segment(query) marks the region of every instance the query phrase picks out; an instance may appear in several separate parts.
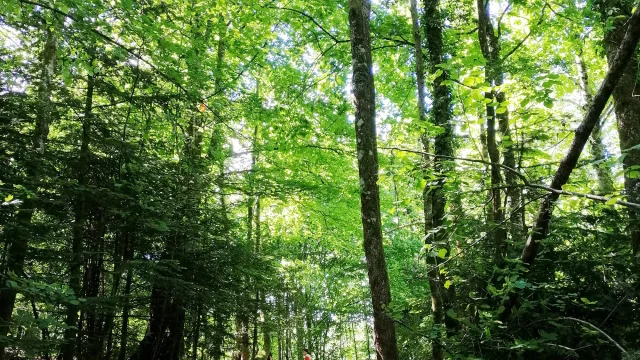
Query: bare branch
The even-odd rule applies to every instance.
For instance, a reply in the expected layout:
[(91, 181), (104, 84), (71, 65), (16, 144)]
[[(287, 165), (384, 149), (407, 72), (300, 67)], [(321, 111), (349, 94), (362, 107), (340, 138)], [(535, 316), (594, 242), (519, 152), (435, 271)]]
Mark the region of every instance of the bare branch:
[(418, 154), (420, 155), (451, 160), (456, 160), (483, 164), (491, 166), (491, 165), (498, 166), (512, 173), (520, 179), (525, 187), (543, 190), (547, 192), (560, 195), (581, 197), (591, 200), (602, 202), (611, 202), (615, 200), (615, 204), (616, 204), (637, 210), (640, 210), (640, 204), (621, 200), (610, 197), (599, 196), (595, 195), (562, 190), (547, 186), (544, 185), (531, 183), (524, 174), (512, 168), (500, 163), (495, 163), (488, 161), (477, 159), (459, 157), (439, 155), (416, 150), (398, 148), (396, 147), (380, 147), (380, 149), (405, 152)]
[(587, 325), (599, 332), (604, 336), (618, 348), (622, 353), (626, 353), (627, 351), (618, 343), (610, 336), (602, 330), (591, 323), (586, 321), (571, 317), (562, 317), (558, 319), (567, 320), (578, 322), (582, 324)]
[[(509, 57), (519, 49), (528, 39), (532, 34), (534, 29), (530, 29), (530, 30), (524, 38), (511, 50), (501, 59), (502, 62), (506, 61)], [(546, 2), (542, 9), (542, 13), (540, 17), (540, 18), (536, 24), (536, 26), (540, 25), (544, 19), (544, 15), (545, 11), (548, 6), (548, 5)]]
[(497, 24), (498, 38), (500, 38), (502, 33), (501, 26), (502, 20), (504, 16), (509, 10), (511, 7), (512, 3), (510, 0), (508, 4), (502, 13), (499, 18)]
[(328, 31), (311, 16), (305, 12), (296, 9), (285, 7), (267, 6), (267, 8), (279, 10), (284, 10), (293, 12), (298, 14), (308, 19), (314, 23), (321, 31), (332, 39), (336, 43), (347, 43), (351, 41), (347, 39), (341, 40), (337, 38), (332, 34)]

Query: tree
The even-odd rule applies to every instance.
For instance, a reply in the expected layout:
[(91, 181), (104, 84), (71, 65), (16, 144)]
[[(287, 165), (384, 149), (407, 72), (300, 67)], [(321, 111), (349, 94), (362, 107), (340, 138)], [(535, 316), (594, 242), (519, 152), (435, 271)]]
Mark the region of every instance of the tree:
[[(0, 0), (0, 342), (6, 359), (229, 359), (239, 350), (241, 357), (263, 360), (271, 349), (276, 360), (296, 359), (305, 346), (315, 359), (522, 358), (631, 358), (639, 348), (640, 309), (631, 241), (634, 211), (640, 207), (624, 183), (635, 181), (634, 154), (639, 142), (629, 131), (636, 56), (624, 67), (610, 57), (626, 36), (637, 36), (637, 18), (629, 1), (462, 1), (352, 1), (350, 10), (338, 0), (285, 1), (111, 2), (88, 0)], [(542, 215), (524, 254), (533, 259), (526, 263), (512, 251), (537, 215)], [(349, 115), (352, 89), (356, 96), (356, 116)], [(615, 85), (616, 68), (623, 79)]]
[[(440, 11), (440, 0), (431, 1), (427, 0), (424, 4), (424, 31), (426, 40), (430, 71), (435, 77), (432, 86), (433, 107), (431, 112), (434, 125), (439, 126), (443, 131), (436, 136), (434, 143), (434, 165), (435, 179), (432, 184), (425, 185), (425, 191), (431, 192), (431, 197), (424, 201), (431, 201), (431, 214), (425, 213), (425, 219), (431, 216), (430, 227), (425, 226), (424, 236), (431, 248), (428, 257), (430, 269), (429, 278), (434, 325), (443, 327), (445, 323), (449, 326), (450, 321), (445, 321), (446, 313), (450, 306), (447, 302), (451, 296), (447, 296), (447, 291), (451, 286), (451, 280), (445, 285), (446, 278), (440, 271), (440, 259), (446, 260), (450, 255), (452, 249), (447, 239), (446, 214), (447, 199), (444, 190), (446, 176), (451, 165), (449, 160), (444, 157), (453, 157), (453, 131), (451, 121), (452, 116), (451, 95), (450, 90), (446, 83), (448, 79), (447, 74), (442, 68), (445, 59), (443, 37), (444, 21)], [(434, 359), (444, 359), (444, 353), (440, 339), (435, 338), (432, 352)], [(440, 252), (444, 250), (444, 257)]]
[[(550, 185), (551, 189), (560, 190), (567, 182), (593, 129), (596, 125), (605, 106), (631, 60), (637, 44), (640, 39), (640, 25), (640, 8), (638, 8), (629, 20), (629, 26), (614, 58), (610, 63), (609, 71), (592, 100), (586, 113), (580, 125), (576, 130), (575, 135), (570, 147), (555, 173)], [(534, 227), (523, 249), (520, 260), (525, 264), (531, 265), (537, 256), (539, 244), (548, 234), (554, 202), (559, 198), (559, 194), (554, 192), (546, 196), (540, 205), (536, 218)]]
[(391, 295), (382, 238), (379, 191), (378, 186), (378, 158), (375, 110), (375, 92), (372, 68), (372, 61), (370, 37), (370, 19), (371, 3), (367, 0), (349, 0), (349, 17), (353, 73), (352, 79), (356, 110), (355, 114), (356, 136), (362, 222), (364, 237), (364, 242), (374, 319), (374, 342), (379, 360), (398, 360), (395, 326), (393, 320), (385, 309), (391, 302)]
[[(54, 119), (56, 109), (53, 100), (54, 82), (57, 71), (57, 38), (53, 29), (49, 28), (45, 31), (44, 44), (40, 58), (41, 74), (37, 94), (38, 98), (36, 118), (31, 150), (33, 154), (32, 162), (27, 170), (29, 179), (35, 191), (40, 181), (42, 166), (38, 158), (45, 155), (50, 125)], [(4, 276), (10, 273), (19, 276), (23, 276), (25, 259), (27, 255), (30, 233), (30, 224), (37, 205), (35, 199), (28, 198), (16, 215), (14, 224), (10, 224), (8, 230), (5, 230), (8, 241), (8, 247), (6, 255), (6, 265), (3, 264)], [(0, 337), (6, 336), (9, 330), (8, 326), (15, 306), (17, 291), (2, 284), (0, 288)], [(4, 341), (0, 341), (0, 359), (4, 359), (5, 349)]]

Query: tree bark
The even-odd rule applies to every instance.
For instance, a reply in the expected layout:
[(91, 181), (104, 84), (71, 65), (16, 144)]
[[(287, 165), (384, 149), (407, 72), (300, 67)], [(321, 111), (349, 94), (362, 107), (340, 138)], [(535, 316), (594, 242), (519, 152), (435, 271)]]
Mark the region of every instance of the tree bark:
[[(91, 138), (91, 125), (93, 114), (93, 96), (95, 84), (95, 75), (91, 74), (87, 76), (87, 89), (85, 101), (84, 116), (82, 124), (82, 137), (76, 177), (79, 187), (73, 207), (74, 211), (74, 220), (72, 232), (71, 255), (69, 270), (69, 285), (77, 299), (82, 295), (82, 266), (84, 262), (83, 255), (83, 246), (85, 239), (85, 229), (87, 221), (87, 215), (89, 211), (85, 192), (88, 181), (90, 152), (89, 145)], [(67, 305), (66, 324), (69, 328), (65, 330), (64, 337), (65, 341), (61, 349), (62, 360), (73, 360), (76, 354), (76, 339), (79, 327), (78, 320), (79, 303), (75, 300)]]
[(361, 201), (361, 213), (364, 237), (364, 246), (373, 308), (375, 345), (379, 360), (398, 360), (398, 354), (394, 321), (384, 309), (391, 303), (391, 294), (382, 238), (379, 191), (378, 184), (378, 166), (375, 115), (375, 92), (372, 65), (370, 30), (370, 17), (371, 5), (369, 0), (349, 0), (349, 17), (353, 75), (353, 90), (355, 98), (355, 119), (358, 165)]
[(222, 348), (226, 334), (226, 329), (228, 318), (225, 313), (220, 315), (222, 316), (217, 316), (215, 320), (215, 328), (214, 332), (212, 336), (212, 356), (213, 360), (219, 360), (223, 358), (224, 352)]
[(115, 300), (118, 294), (120, 286), (122, 275), (124, 271), (124, 257), (125, 249), (128, 249), (129, 233), (125, 230), (121, 230), (116, 236), (113, 256), (114, 262), (114, 266), (112, 278), (112, 283), (110, 293), (110, 297), (114, 302), (107, 314), (105, 319), (104, 332), (107, 336), (106, 343), (106, 350), (104, 358), (106, 360), (110, 360), (113, 349), (113, 326), (118, 305), (118, 302)]
[[(624, 69), (617, 85), (613, 91), (613, 96), (621, 151), (625, 154), (623, 161), (623, 166), (625, 170), (624, 183), (627, 201), (635, 203), (640, 202), (640, 148), (637, 148), (640, 142), (640, 90), (638, 90), (639, 60), (638, 51), (632, 53), (630, 61)], [(605, 35), (605, 41), (610, 71), (612, 71), (616, 65), (617, 48), (624, 44), (629, 33), (636, 31), (631, 20), (627, 21), (624, 17), (631, 13), (631, 3), (627, 3), (617, 0), (602, 0), (602, 13), (605, 18), (612, 17), (613, 25)], [(636, 210), (630, 209), (629, 232), (631, 236), (633, 257), (636, 264), (640, 266), (640, 213)], [(607, 10), (614, 11), (609, 16)]]
[[(496, 121), (505, 136), (504, 131), (509, 131), (508, 116), (506, 111), (499, 117), (496, 111), (496, 106), (490, 103), (500, 103), (505, 101), (505, 95), (500, 90), (494, 90), (503, 84), (503, 73), (500, 56), (500, 45), (499, 40), (494, 30), (489, 11), (489, 0), (477, 0), (478, 18), (478, 35), (480, 47), (486, 62), (485, 74), (486, 80), (495, 88), (490, 92), (485, 93), (485, 98), (491, 102), (486, 106), (487, 123), (486, 128), (486, 137), (487, 149), (491, 163), (491, 174), (492, 204), (491, 219), (495, 225), (504, 222), (504, 209), (501, 197), (502, 176), (498, 165), (500, 161), (500, 154), (496, 138)], [(494, 242), (494, 261), (498, 266), (502, 264), (507, 251), (506, 246), (507, 231), (500, 225), (494, 232), (493, 238)], [(513, 154), (508, 156), (505, 152), (505, 162), (512, 159)]]
[[(446, 211), (447, 199), (444, 190), (447, 172), (451, 168), (450, 161), (437, 156), (434, 160), (434, 172), (436, 177), (432, 184), (427, 185), (432, 189), (431, 204), (431, 227), (425, 226), (424, 231), (426, 242), (431, 245), (431, 250), (427, 258), (430, 265), (429, 278), (434, 325), (440, 333), (447, 324), (451, 327), (453, 323), (446, 320), (447, 297), (447, 290), (444, 286), (445, 277), (440, 273), (438, 265), (442, 262), (440, 257), (436, 255), (440, 249), (445, 249), (446, 253), (443, 260), (449, 256), (450, 250), (446, 234)], [(453, 156), (452, 135), (451, 93), (448, 86), (442, 83), (449, 78), (447, 72), (438, 66), (444, 62), (444, 52), (443, 37), (444, 21), (441, 13), (439, 0), (424, 0), (424, 25), (428, 54), (430, 73), (442, 73), (433, 80), (432, 87), (433, 106), (431, 112), (434, 124), (442, 128), (443, 132), (435, 137), (434, 150), (435, 155)], [(432, 355), (434, 360), (444, 359), (444, 351), (441, 338), (437, 336), (433, 341)], [(425, 219), (429, 215), (425, 213)]]
[[(128, 341), (128, 325), (130, 310), (131, 307), (129, 297), (131, 293), (131, 289), (133, 272), (130, 266), (127, 270), (127, 276), (125, 282), (125, 287), (123, 297), (123, 302), (122, 319), (120, 337), (120, 347), (118, 356), (118, 360), (126, 360)], [(134, 250), (134, 240), (129, 240), (128, 248), (125, 251), (124, 259), (127, 263), (133, 260)]]
[[(96, 300), (100, 294), (101, 280), (104, 258), (104, 246), (106, 229), (104, 212), (98, 209), (93, 215), (92, 220), (94, 223), (90, 238), (91, 244), (91, 251), (87, 258), (85, 270), (85, 279), (86, 285), (84, 293), (84, 297), (92, 300)], [(101, 360), (103, 353), (103, 343), (102, 339), (103, 329), (103, 318), (101, 315), (100, 307), (96, 305), (87, 306), (85, 311), (86, 317), (86, 340), (87, 344), (83, 359), (90, 360)]]

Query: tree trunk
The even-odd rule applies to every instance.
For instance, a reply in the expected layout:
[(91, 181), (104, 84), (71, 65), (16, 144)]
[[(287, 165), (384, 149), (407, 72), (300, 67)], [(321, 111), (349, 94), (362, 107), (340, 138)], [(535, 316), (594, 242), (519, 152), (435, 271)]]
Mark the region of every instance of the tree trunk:
[[(69, 270), (69, 285), (77, 299), (82, 295), (82, 266), (84, 262), (84, 253), (83, 246), (85, 239), (85, 229), (87, 221), (87, 215), (89, 211), (86, 196), (86, 186), (88, 181), (90, 152), (89, 145), (91, 137), (91, 124), (93, 113), (93, 97), (95, 82), (95, 75), (88, 75), (87, 82), (87, 90), (85, 102), (84, 117), (82, 124), (82, 137), (80, 153), (77, 169), (76, 178), (79, 186), (73, 207), (74, 211), (74, 218), (71, 248), (71, 258)], [(66, 324), (69, 328), (65, 330), (64, 339), (66, 340), (62, 346), (61, 353), (62, 360), (73, 360), (76, 353), (76, 339), (79, 327), (78, 318), (79, 304), (77, 300), (74, 300), (67, 305)]]
[(364, 244), (373, 309), (375, 344), (379, 360), (398, 360), (398, 355), (394, 320), (384, 310), (391, 302), (391, 295), (382, 238), (379, 192), (378, 185), (378, 166), (375, 115), (375, 91), (373, 77), (370, 32), (370, 17), (371, 5), (369, 0), (349, 0), (349, 17), (353, 73), (353, 87), (356, 109), (355, 116), (357, 151), (361, 201), (361, 213), (364, 236)]
[[(300, 307), (300, 300), (299, 295), (294, 296), (294, 304), (293, 302), (294, 309), (295, 335), (296, 335), (295, 339), (296, 345), (296, 356), (301, 356), (303, 348), (305, 348), (304, 341), (304, 325), (302, 315), (302, 310)], [(299, 294), (299, 292), (295, 293)]]
[[(131, 289), (133, 272), (131, 268), (128, 268), (123, 297), (123, 303), (122, 318), (120, 340), (120, 347), (118, 356), (118, 360), (125, 360), (126, 358), (128, 341), (128, 324), (130, 309), (130, 302), (129, 297), (131, 293)], [(134, 250), (134, 241), (129, 240), (128, 248), (125, 253), (125, 261), (129, 262), (133, 260)]]
[(195, 317), (193, 326), (192, 343), (192, 352), (191, 356), (192, 360), (197, 360), (197, 356), (199, 344), (200, 331), (201, 323), (201, 310), (200, 305), (197, 305), (195, 311)]
[(241, 313), (241, 314), (236, 315), (236, 353), (235, 358), (241, 360), (250, 360), (250, 349), (249, 328), (249, 320), (247, 316)]
[[(613, 96), (621, 151), (625, 154), (623, 161), (623, 166), (625, 170), (624, 183), (627, 202), (640, 203), (640, 147), (640, 119), (640, 90), (638, 90), (639, 62), (638, 51), (632, 53), (630, 61), (623, 71), (619, 81), (613, 92)], [(627, 21), (624, 17), (631, 13), (631, 3), (625, 5), (622, 1), (612, 0), (602, 0), (602, 13), (604, 17), (612, 16), (613, 25), (605, 35), (606, 48), (610, 71), (616, 66), (617, 49), (625, 42), (628, 33), (640, 30), (635, 30), (632, 21)], [(631, 236), (633, 256), (636, 264), (640, 265), (640, 214), (638, 210), (630, 209), (629, 231)], [(607, 10), (614, 11), (609, 16)]]
[(263, 324), (263, 331), (262, 329), (263, 337), (263, 349), (265, 353), (265, 356), (268, 356), (271, 352), (272, 347), (271, 340), (271, 332), (269, 326), (269, 324), (265, 317), (265, 324)]
[(215, 329), (214, 333), (212, 337), (212, 356), (213, 360), (221, 360), (224, 354), (223, 345), (226, 334), (226, 329), (228, 318), (225, 314), (222, 316), (216, 317), (215, 322)]
[[(515, 158), (509, 123), (509, 113), (506, 107), (506, 95), (499, 87), (504, 83), (504, 72), (500, 55), (500, 40), (495, 33), (491, 18), (489, 0), (477, 0), (478, 18), (478, 36), (481, 50), (486, 62), (485, 74), (486, 80), (493, 88), (492, 92), (487, 92), (485, 96), (489, 101), (486, 107), (487, 123), (487, 148), (492, 165), (491, 170), (492, 204), (492, 220), (497, 228), (494, 233), (494, 261), (500, 267), (507, 253), (507, 232), (502, 225), (505, 218), (505, 213), (501, 198), (501, 191), (497, 188), (503, 185), (499, 167), (500, 155), (496, 138), (496, 124), (502, 136), (504, 152), (504, 165), (515, 170)], [(510, 210), (514, 211), (520, 206), (520, 189), (515, 188), (516, 178), (512, 172), (505, 171), (505, 181), (508, 188), (506, 195)], [(511, 222), (512, 236), (517, 239), (521, 234), (521, 223), (520, 212), (516, 211), (510, 216)]]
[[(53, 80), (56, 72), (57, 52), (57, 40), (53, 31), (47, 26), (45, 42), (41, 57), (42, 72), (38, 90), (37, 114), (32, 145), (34, 162), (28, 169), (28, 175), (33, 184), (33, 189), (37, 191), (37, 185), (39, 181), (40, 166), (38, 157), (42, 157), (45, 153), (49, 130), (49, 125), (52, 123), (55, 111), (55, 105), (52, 100)], [(8, 240), (8, 246), (5, 263), (2, 269), (22, 277), (26, 254), (28, 249), (30, 224), (36, 205), (33, 199), (26, 198), (16, 216), (15, 223), (5, 227), (5, 233)], [(3, 280), (0, 284), (0, 338), (5, 337), (8, 333), (17, 293), (15, 289), (6, 287)], [(5, 345), (4, 341), (0, 341), (0, 360), (4, 359), (4, 353)]]
[[(104, 238), (106, 232), (104, 214), (102, 210), (97, 210), (93, 217), (94, 227), (91, 238), (91, 251), (86, 265), (85, 276), (87, 286), (85, 287), (84, 297), (96, 301), (100, 292), (101, 279), (104, 257)], [(86, 309), (86, 334), (87, 348), (84, 357), (87, 360), (99, 360), (102, 358), (103, 346), (102, 338), (103, 330), (102, 318), (100, 308), (96, 305), (92, 305)]]
[(357, 343), (355, 335), (355, 331), (354, 326), (355, 326), (352, 322), (351, 326), (352, 340), (353, 340), (354, 354), (355, 360), (359, 360), (358, 353)]
[[(446, 250), (445, 258), (449, 256), (450, 248), (447, 238), (445, 221), (447, 200), (443, 187), (446, 180), (446, 173), (450, 168), (449, 161), (436, 156), (434, 160), (435, 180), (426, 186), (432, 189), (431, 204), (431, 221), (425, 221), (424, 235), (427, 243), (432, 248), (427, 257), (430, 269), (428, 274), (430, 287), (434, 326), (439, 334), (433, 339), (432, 354), (434, 360), (444, 359), (444, 351), (442, 347), (441, 333), (446, 325), (446, 290), (443, 285), (445, 280), (440, 274), (440, 257), (436, 255), (442, 249)], [(441, 74), (434, 79), (432, 94), (433, 100), (432, 117), (435, 124), (445, 130), (435, 138), (434, 151), (436, 155), (453, 156), (452, 138), (451, 111), (451, 96), (450, 89), (442, 83), (448, 78), (447, 73), (437, 66), (444, 62), (443, 43), (443, 18), (439, 8), (440, 0), (424, 0), (424, 30), (426, 38), (430, 72), (434, 74), (440, 69)], [(424, 217), (428, 220), (429, 214), (425, 212)]]
[(110, 360), (113, 349), (113, 326), (115, 318), (115, 314), (119, 305), (116, 299), (119, 291), (122, 275), (124, 271), (123, 265), (124, 263), (124, 255), (125, 251), (128, 247), (128, 237), (129, 235), (127, 231), (121, 230), (116, 236), (113, 256), (114, 262), (114, 268), (112, 278), (112, 284), (109, 297), (114, 301), (111, 308), (110, 307), (105, 319), (104, 332), (107, 336), (106, 343), (106, 350), (104, 360)]

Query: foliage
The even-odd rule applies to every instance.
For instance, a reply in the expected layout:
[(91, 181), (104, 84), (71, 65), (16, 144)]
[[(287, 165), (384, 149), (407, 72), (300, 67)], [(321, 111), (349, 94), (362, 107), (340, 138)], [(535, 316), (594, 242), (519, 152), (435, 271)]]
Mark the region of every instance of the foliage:
[[(177, 332), (177, 358), (228, 359), (247, 345), (251, 358), (298, 358), (302, 348), (309, 348), (316, 359), (375, 359), (370, 296), (363, 248), (351, 89), (348, 16), (346, 1), (190, 1), (0, 0), (0, 240), (2, 244), (0, 320), (9, 311), (0, 333), (5, 358), (49, 359), (60, 356), (69, 343), (80, 359), (142, 359), (145, 341), (163, 343)], [(564, 191), (595, 195), (601, 168), (612, 177), (614, 188), (608, 202), (564, 195), (556, 206), (550, 233), (533, 268), (517, 261), (526, 239), (507, 222), (495, 223), (490, 218), (489, 165), (483, 142), (486, 106), (510, 115), (511, 138), (498, 137), (499, 148), (516, 148), (517, 170), (532, 184), (546, 185), (568, 148), (585, 104), (576, 54), (585, 62), (592, 91), (606, 75), (607, 61), (603, 40), (615, 20), (604, 19), (598, 1), (491, 1), (494, 22), (500, 26), (505, 82), (498, 90), (508, 94), (506, 102), (491, 102), (484, 94), (495, 89), (485, 79), (486, 62), (478, 45), (476, 1), (441, 1), (446, 61), (427, 77), (428, 83), (446, 72), (452, 96), (455, 159), (447, 159), (445, 191), (448, 203), (443, 227), (448, 244), (425, 244), (422, 190), (433, 186), (439, 175), (424, 166), (420, 136), (434, 138), (444, 130), (431, 122), (418, 122), (411, 23), (408, 1), (373, 1), (372, 40), (377, 107), (382, 225), (393, 303), (386, 309), (396, 321), (401, 360), (429, 357), (433, 340), (442, 336), (447, 359), (564, 358), (619, 358), (617, 348), (597, 330), (566, 318), (576, 318), (595, 325), (627, 350), (625, 359), (639, 356), (638, 265), (632, 254), (629, 212), (615, 200), (625, 200), (624, 178), (637, 175), (637, 168), (622, 165), (631, 148), (620, 150), (614, 111), (606, 112), (602, 120), (603, 158), (595, 158), (591, 149), (586, 150)], [(453, 329), (434, 326), (428, 278), (429, 257), (444, 260), (439, 268)], [(548, 191), (518, 182), (522, 195), (521, 213), (524, 233), (531, 230), (538, 204)], [(492, 234), (498, 228), (510, 231), (505, 266), (494, 263)], [(48, 41), (56, 43), (51, 81), (46, 79)], [(164, 320), (163, 337), (149, 340), (155, 317)], [(12, 254), (24, 243), (23, 264)], [(515, 297), (513, 312), (505, 319), (504, 310)], [(74, 268), (80, 272), (79, 288), (74, 288)], [(37, 126), (49, 117), (46, 134)], [(44, 152), (33, 145), (44, 137)], [(11, 294), (18, 296), (10, 308)]]

